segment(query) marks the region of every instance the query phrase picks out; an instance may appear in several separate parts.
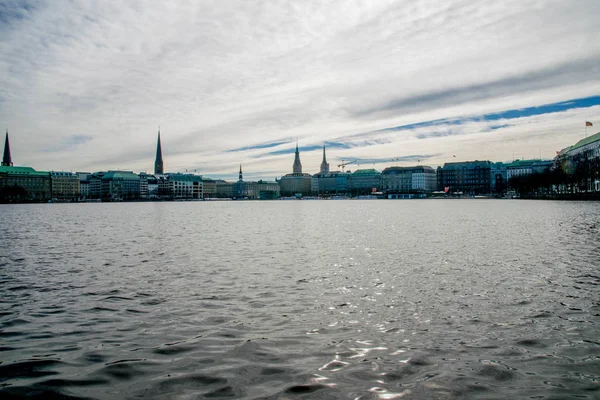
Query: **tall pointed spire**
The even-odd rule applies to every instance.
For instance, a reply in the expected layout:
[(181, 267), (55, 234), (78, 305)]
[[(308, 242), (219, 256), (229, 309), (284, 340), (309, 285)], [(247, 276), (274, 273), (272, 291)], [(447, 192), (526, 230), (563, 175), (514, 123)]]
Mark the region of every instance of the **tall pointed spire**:
[(243, 181), (242, 169), (242, 165), (240, 163), (239, 176), (239, 180), (240, 182)]
[(162, 175), (164, 172), (162, 154), (161, 142), (160, 137), (160, 128), (159, 126), (158, 133), (158, 137), (156, 155), (154, 171), (154, 174), (158, 175)]
[(6, 130), (5, 144), (4, 149), (3, 157), (2, 161), (1, 166), (13, 166), (10, 149), (8, 133), (8, 130)]
[(329, 173), (329, 164), (327, 163), (325, 149), (325, 145), (323, 145), (323, 159), (320, 168), (320, 173), (325, 174)]
[(296, 174), (301, 174), (302, 172), (302, 165), (300, 161), (299, 151), (298, 146), (298, 142), (297, 140), (295, 154), (295, 158), (293, 166), (293, 173)]

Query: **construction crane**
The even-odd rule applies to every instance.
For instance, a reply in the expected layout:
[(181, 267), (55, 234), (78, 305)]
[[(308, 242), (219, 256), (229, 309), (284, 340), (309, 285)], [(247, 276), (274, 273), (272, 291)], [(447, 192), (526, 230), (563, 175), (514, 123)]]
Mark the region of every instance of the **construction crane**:
[(351, 164), (356, 163), (357, 160), (350, 161), (348, 162), (344, 162), (346, 161), (342, 159), (342, 163), (337, 166), (342, 168), (342, 172), (345, 172), (344, 169), (346, 166)]

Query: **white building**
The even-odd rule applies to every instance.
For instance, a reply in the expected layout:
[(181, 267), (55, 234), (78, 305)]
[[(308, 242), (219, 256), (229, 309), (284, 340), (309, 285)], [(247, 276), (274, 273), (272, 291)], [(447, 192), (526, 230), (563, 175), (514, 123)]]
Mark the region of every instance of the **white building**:
[(168, 178), (171, 195), (176, 199), (203, 199), (203, 190), (202, 177), (197, 175), (189, 174), (173, 173), (175, 174), (168, 174)]

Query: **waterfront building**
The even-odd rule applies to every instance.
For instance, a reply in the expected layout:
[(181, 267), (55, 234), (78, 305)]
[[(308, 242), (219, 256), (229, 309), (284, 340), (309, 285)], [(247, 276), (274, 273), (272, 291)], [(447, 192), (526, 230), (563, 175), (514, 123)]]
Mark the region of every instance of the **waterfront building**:
[(157, 191), (157, 197), (161, 199), (168, 199), (172, 198), (172, 188), (169, 180), (169, 176), (164, 174), (159, 175), (155, 174)]
[(80, 190), (80, 197), (81, 199), (85, 199), (89, 198), (90, 178), (92, 174), (88, 172), (76, 172), (77, 177), (78, 175)]
[(247, 182), (242, 182), (244, 196), (238, 196), (239, 198), (256, 199), (275, 199), (279, 197), (280, 192), (280, 188), (279, 183), (260, 180), (259, 181)]
[(270, 200), (279, 198), (280, 194), (280, 183), (272, 181), (267, 181), (259, 180), (259, 181), (251, 183), (252, 189), (248, 191), (252, 194), (254, 199), (266, 200)]
[(382, 190), (387, 193), (410, 193), (412, 186), (412, 172), (408, 168), (402, 167), (387, 167), (382, 172)]
[(320, 173), (313, 175), (313, 179), (317, 179), (317, 190), (315, 192), (322, 196), (335, 195), (344, 195), (348, 193), (348, 181), (349, 173), (338, 171), (332, 171), (325, 173)]
[(338, 195), (344, 194), (344, 195), (348, 193), (348, 182), (350, 174), (350, 171), (346, 172), (342, 171), (343, 172), (336, 171), (332, 173), (336, 174), (335, 175), (336, 187), (336, 193), (334, 194), (340, 194)]
[[(258, 181), (244, 181), (243, 179), (242, 168), (240, 164), (240, 168), (237, 182), (231, 183), (229, 184), (229, 188), (226, 183), (220, 185), (221, 197), (230, 197), (240, 199), (275, 199), (279, 197), (280, 193), (280, 186), (278, 182), (272, 182), (260, 180)], [(231, 187), (231, 197), (226, 195)]]
[(321, 196), (337, 195), (342, 194), (347, 194), (348, 190), (348, 178), (350, 174), (348, 173), (337, 171), (330, 171), (329, 163), (327, 163), (325, 146), (323, 146), (323, 157), (319, 173), (313, 175), (312, 186), (312, 192)]
[(146, 176), (147, 184), (147, 198), (150, 199), (155, 199), (159, 198), (159, 188), (158, 179), (153, 175), (148, 175)]
[(374, 169), (359, 169), (349, 175), (348, 182), (348, 188), (350, 193), (355, 196), (358, 195), (365, 195), (380, 191), (382, 187), (381, 173)]
[(388, 193), (430, 193), (436, 190), (437, 182), (436, 172), (431, 166), (421, 166), (405, 167), (393, 166), (387, 168), (382, 171), (382, 190)]
[(80, 180), (79, 175), (71, 172), (66, 172), (50, 171), (51, 187), (51, 191), (52, 199), (67, 201), (73, 201), (80, 197)]
[[(600, 192), (600, 132), (576, 142), (577, 143), (562, 150), (558, 153), (554, 160), (554, 168), (559, 169), (577, 181), (577, 191), (582, 192)], [(560, 187), (559, 190), (564, 191), (565, 187)]]
[(140, 180), (140, 198), (144, 199), (157, 198), (158, 196), (158, 185), (156, 177), (152, 175), (145, 172), (138, 173)]
[(38, 171), (30, 167), (8, 166), (2, 165), (0, 168), (0, 202), (13, 202), (30, 201), (41, 202), (51, 200), (51, 186), (50, 175), (48, 172)]
[(215, 181), (216, 191), (216, 197), (219, 198), (233, 198), (234, 196), (234, 189), (233, 187), (234, 183), (225, 181), (223, 180), (217, 180)]
[(99, 172), (97, 173), (92, 173), (89, 179), (88, 195), (87, 199), (100, 200), (102, 195), (102, 177), (105, 172)]
[(5, 142), (2, 161), (0, 165), (0, 202), (45, 201), (51, 199), (51, 187), (50, 174), (47, 172), (37, 171), (30, 167), (21, 167), (13, 165), (9, 142), (8, 131), (6, 131)]
[(312, 195), (312, 177), (308, 174), (288, 174), (280, 178), (279, 183), (280, 185), (281, 195), (286, 197), (299, 195), (302, 196)]
[(319, 194), (319, 180), (318, 175), (320, 174), (316, 174), (312, 176), (311, 183), (311, 193), (314, 194)]
[(544, 173), (550, 170), (553, 164), (553, 160), (530, 159), (532, 160), (516, 160), (510, 163), (506, 164), (506, 177), (509, 184), (512, 178), (530, 175), (536, 173)]
[(90, 198), (97, 199), (104, 201), (118, 201), (139, 199), (140, 195), (140, 179), (138, 175), (130, 171), (117, 171), (111, 170), (109, 171), (103, 171), (92, 173), (90, 181), (89, 194)]
[(89, 196), (89, 181), (80, 181), (80, 198), (83, 199), (87, 199)]
[(280, 192), (282, 196), (298, 196), (296, 195), (304, 196), (312, 194), (312, 177), (310, 174), (302, 173), (302, 166), (299, 153), (298, 144), (296, 144), (295, 157), (293, 167), (293, 173), (285, 175), (279, 180)]
[(202, 177), (203, 189), (203, 194), (204, 198), (213, 198), (217, 197), (216, 193), (217, 193), (216, 183), (213, 179)]
[(171, 194), (174, 199), (203, 199), (203, 192), (202, 177), (198, 175), (178, 173), (168, 173), (168, 180)]
[(496, 162), (491, 165), (490, 170), (490, 191), (499, 195), (506, 193), (508, 179), (507, 178), (507, 170), (506, 165), (502, 162)]
[(145, 172), (137, 173), (140, 180), (140, 198), (145, 199), (149, 198), (148, 197), (148, 175)]
[(491, 187), (490, 183), (491, 161), (472, 161), (445, 163), (443, 167), (438, 167), (437, 172), (438, 190), (444, 190), (448, 187), (448, 192), (454, 193), (459, 192), (470, 195), (486, 195), (490, 193)]
[(160, 127), (158, 131), (158, 136), (156, 153), (154, 170), (154, 174), (157, 175), (163, 175), (164, 171), (164, 167), (162, 155), (162, 152), (160, 136)]

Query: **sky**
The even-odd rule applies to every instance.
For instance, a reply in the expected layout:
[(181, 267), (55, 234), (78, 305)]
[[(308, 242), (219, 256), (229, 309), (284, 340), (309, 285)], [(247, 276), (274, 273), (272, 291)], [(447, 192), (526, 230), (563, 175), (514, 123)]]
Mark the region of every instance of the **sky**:
[[(158, 1), (0, 0), (0, 128), (9, 129), (13, 162), (40, 170), (93, 171), (116, 169), (152, 172), (159, 126), (166, 172), (194, 172), (214, 178), (235, 179), (241, 163), (245, 178), (272, 179), (291, 172), (297, 140), (304, 172), (318, 173), (324, 144), (332, 171), (344, 160), (353, 162), (352, 168), (383, 168), (393, 165), (440, 165), (446, 162), (474, 160), (509, 161), (520, 158), (552, 158), (558, 150), (600, 130), (600, 2), (596, 0), (566, 0), (344, 1), (278, 0), (260, 1)], [(595, 125), (585, 130), (586, 119)]]

